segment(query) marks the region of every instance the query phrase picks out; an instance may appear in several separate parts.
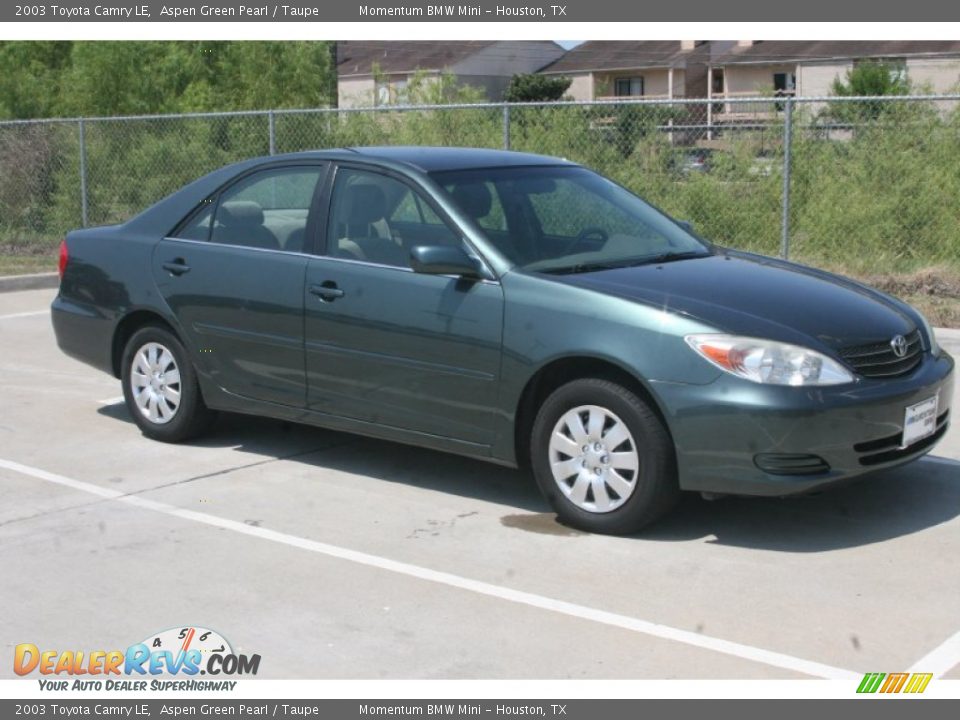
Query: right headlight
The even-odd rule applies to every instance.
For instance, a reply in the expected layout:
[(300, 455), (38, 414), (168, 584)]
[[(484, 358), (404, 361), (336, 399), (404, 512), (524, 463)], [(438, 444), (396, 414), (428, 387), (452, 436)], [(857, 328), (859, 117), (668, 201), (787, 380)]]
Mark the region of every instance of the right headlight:
[(687, 335), (685, 340), (697, 353), (722, 370), (741, 378), (763, 384), (794, 386), (826, 386), (854, 382), (854, 376), (837, 361), (811, 349), (764, 339), (718, 334)]

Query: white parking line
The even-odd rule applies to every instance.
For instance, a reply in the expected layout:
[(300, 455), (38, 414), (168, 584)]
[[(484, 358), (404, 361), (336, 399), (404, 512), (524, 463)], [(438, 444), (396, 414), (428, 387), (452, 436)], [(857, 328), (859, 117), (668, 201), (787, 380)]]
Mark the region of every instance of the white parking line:
[(139, 508), (236, 532), (242, 534), (370, 567), (424, 580), (494, 598), (554, 612), (576, 618), (619, 628), (817, 677), (852, 680), (860, 679), (863, 674), (788, 655), (577, 604), (464, 577), (275, 531), (122, 493), (108, 488), (70, 478), (0, 458), (0, 468)]
[(936, 677), (941, 677), (960, 663), (960, 630), (943, 643), (915, 663), (908, 671), (913, 672), (931, 673)]
[(109, 398), (97, 401), (98, 404), (103, 405), (111, 405), (118, 404), (125, 401), (125, 399), (123, 395), (115, 397)]
[(30, 317), (35, 316), (46, 315), (50, 313), (50, 309), (46, 309), (46, 310), (16, 313), (4, 315), (0, 315), (0, 320), (1, 320)]

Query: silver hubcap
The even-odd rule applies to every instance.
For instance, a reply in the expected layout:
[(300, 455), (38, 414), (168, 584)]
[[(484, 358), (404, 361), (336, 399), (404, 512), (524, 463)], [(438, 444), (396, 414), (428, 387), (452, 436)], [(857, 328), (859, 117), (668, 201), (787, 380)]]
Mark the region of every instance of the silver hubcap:
[(130, 383), (135, 404), (141, 414), (153, 424), (166, 424), (175, 417), (181, 402), (181, 383), (180, 372), (173, 355), (168, 349), (159, 343), (152, 342), (144, 345), (135, 353), (131, 367)]
[(561, 417), (554, 427), (549, 444), (550, 465), (555, 482), (567, 498), (580, 509), (594, 513), (612, 512), (627, 501), (635, 489), (639, 471), (639, 457), (637, 447), (632, 435), (624, 422), (612, 412), (600, 406), (586, 405), (571, 409)]

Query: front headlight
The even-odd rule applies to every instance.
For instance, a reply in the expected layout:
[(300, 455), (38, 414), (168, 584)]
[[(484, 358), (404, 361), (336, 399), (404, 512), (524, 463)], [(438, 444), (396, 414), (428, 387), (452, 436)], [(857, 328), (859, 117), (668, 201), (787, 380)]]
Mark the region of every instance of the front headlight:
[(931, 354), (935, 356), (939, 354), (939, 347), (932, 327), (929, 322), (923, 314), (914, 308), (921, 321), (927, 340), (928, 348)]
[(854, 382), (854, 376), (838, 362), (820, 353), (803, 347), (755, 338), (715, 334), (687, 335), (685, 339), (693, 349), (710, 362), (726, 372), (756, 383), (793, 386), (823, 386)]

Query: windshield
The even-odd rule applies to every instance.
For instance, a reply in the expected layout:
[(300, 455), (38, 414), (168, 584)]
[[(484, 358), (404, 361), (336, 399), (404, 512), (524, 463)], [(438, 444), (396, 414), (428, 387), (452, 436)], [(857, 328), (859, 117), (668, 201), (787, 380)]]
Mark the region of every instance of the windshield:
[(710, 255), (709, 246), (661, 212), (616, 184), (584, 168), (563, 166), (497, 168), (439, 172), (432, 175), (458, 206), (476, 222), (502, 254), (522, 269), (550, 273), (571, 273)]

